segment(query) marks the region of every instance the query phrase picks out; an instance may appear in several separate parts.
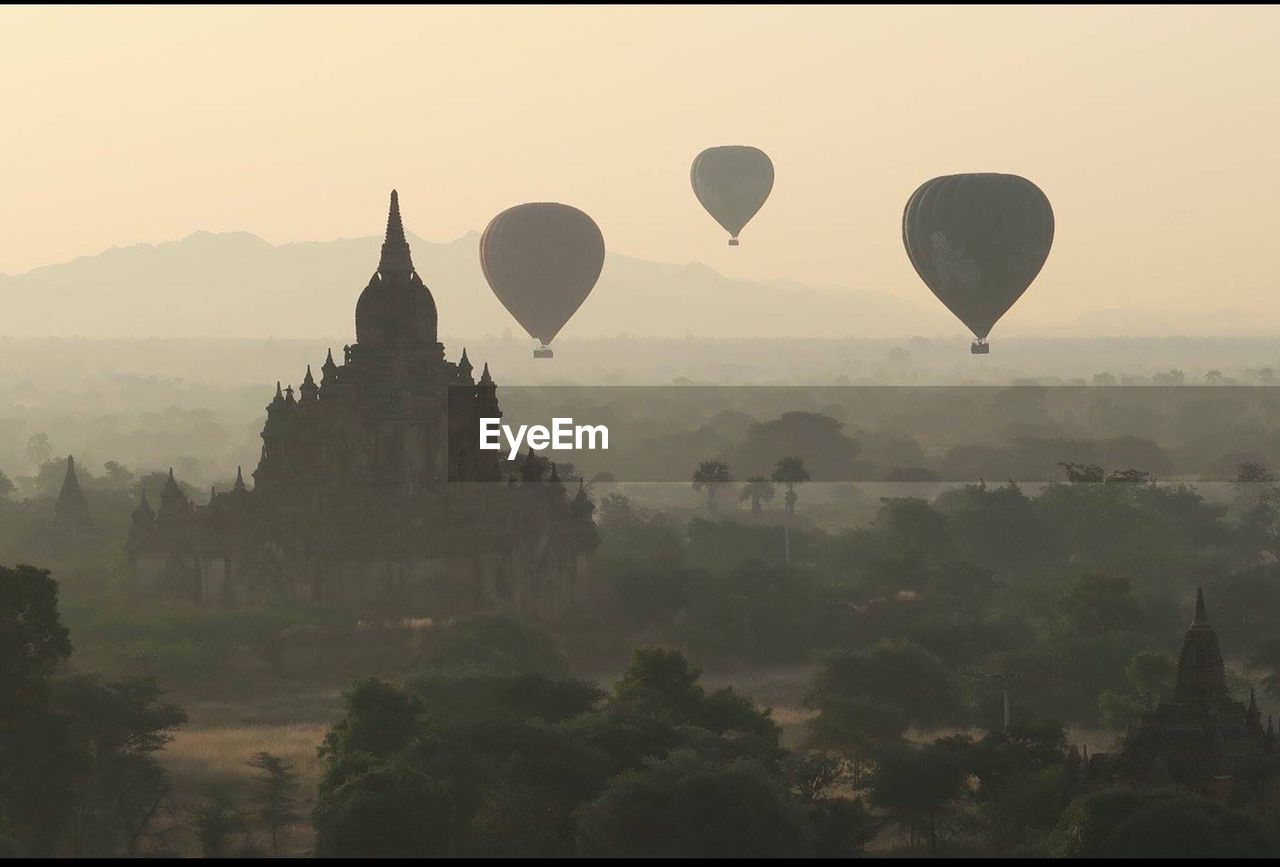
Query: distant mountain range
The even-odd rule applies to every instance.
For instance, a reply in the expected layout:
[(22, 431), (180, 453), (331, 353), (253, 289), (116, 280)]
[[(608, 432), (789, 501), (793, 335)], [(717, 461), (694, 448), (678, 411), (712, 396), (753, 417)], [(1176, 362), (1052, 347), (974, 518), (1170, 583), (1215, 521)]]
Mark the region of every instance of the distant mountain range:
[[(252, 234), (198, 232), (182, 240), (158, 244), (140, 244), (0, 278), (0, 334), (24, 336), (157, 337), (330, 337), (351, 340), (355, 300), (379, 261), (380, 237), (273, 245)], [(944, 311), (877, 292), (820, 289), (789, 282), (760, 282), (729, 278), (700, 263), (663, 264), (610, 253), (597, 288), (562, 333), (565, 338), (616, 336), (785, 337), (900, 336), (955, 333), (958, 327)], [(478, 233), (472, 232), (448, 244), (410, 237), (416, 267), (436, 298), (443, 336), (525, 335), (487, 287), (478, 262)]]

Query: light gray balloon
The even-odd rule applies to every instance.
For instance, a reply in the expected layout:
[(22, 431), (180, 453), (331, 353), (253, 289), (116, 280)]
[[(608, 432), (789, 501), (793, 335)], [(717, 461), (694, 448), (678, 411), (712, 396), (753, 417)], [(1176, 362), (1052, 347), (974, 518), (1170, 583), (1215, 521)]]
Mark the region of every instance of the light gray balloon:
[(760, 149), (749, 146), (718, 146), (703, 151), (694, 160), (691, 169), (691, 182), (696, 196), (705, 209), (731, 235), (729, 246), (737, 246), (739, 233), (761, 208), (770, 194), (774, 181), (774, 167), (769, 157)]

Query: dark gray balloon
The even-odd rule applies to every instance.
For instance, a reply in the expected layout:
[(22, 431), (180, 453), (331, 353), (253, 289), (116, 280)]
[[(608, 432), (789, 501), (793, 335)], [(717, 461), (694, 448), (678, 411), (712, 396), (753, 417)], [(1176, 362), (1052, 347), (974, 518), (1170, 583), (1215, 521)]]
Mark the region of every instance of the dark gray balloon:
[(921, 185), (908, 200), (903, 215), (903, 242), (911, 262), (926, 285), (977, 337), (974, 352), (987, 352), (985, 339), (997, 321), (1024, 293), (1046, 262), (1054, 236), (1054, 215), (1047, 197), (1034, 183), (1013, 174), (976, 173), (937, 177)]
[(587, 214), (570, 206), (557, 203), (528, 203), (512, 207), (496, 216), (487, 227), (480, 240), (480, 255), (483, 272), (492, 290), (501, 302), (530, 335), (542, 342), (543, 348), (535, 353), (535, 357), (550, 357), (546, 347), (586, 299), (594, 287), (603, 267), (605, 251), (601, 230)]
[(748, 146), (720, 146), (704, 150), (694, 160), (691, 169), (691, 183), (698, 200), (717, 222), (731, 234), (730, 246), (738, 245), (737, 236), (763, 205), (770, 194), (774, 181), (774, 168), (768, 156), (761, 150)]

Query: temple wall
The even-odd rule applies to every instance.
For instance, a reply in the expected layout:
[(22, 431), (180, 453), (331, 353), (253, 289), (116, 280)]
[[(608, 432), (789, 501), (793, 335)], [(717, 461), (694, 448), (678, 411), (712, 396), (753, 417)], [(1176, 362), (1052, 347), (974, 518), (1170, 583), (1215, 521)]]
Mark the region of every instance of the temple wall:
[(199, 566), (201, 602), (208, 604), (218, 604), (227, 600), (228, 592), (227, 582), (228, 572), (228, 562), (225, 558), (218, 556), (200, 558)]
[(407, 616), (441, 618), (485, 611), (507, 611), (546, 618), (593, 599), (593, 553), (567, 551), (547, 534), (525, 536), (514, 550), (483, 549), (476, 553), (391, 558), (377, 557), (334, 560), (288, 555), (284, 574), (259, 575), (246, 561), (223, 553), (135, 553), (131, 558), (137, 592), (144, 594), (166, 593), (194, 599), (207, 606), (248, 606), (277, 591), (298, 599), (354, 608), (393, 605)]
[(154, 554), (136, 554), (131, 557), (135, 579), (134, 584), (137, 592), (145, 594), (157, 591), (164, 584), (168, 565), (169, 555), (162, 553)]

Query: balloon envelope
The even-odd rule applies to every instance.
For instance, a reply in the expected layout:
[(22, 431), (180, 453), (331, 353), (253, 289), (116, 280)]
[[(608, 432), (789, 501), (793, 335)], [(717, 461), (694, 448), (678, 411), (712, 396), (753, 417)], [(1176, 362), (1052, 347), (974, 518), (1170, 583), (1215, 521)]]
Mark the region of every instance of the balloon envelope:
[(969, 328), (980, 341), (985, 340), (995, 323), (1023, 294), (1046, 262), (1054, 234), (1054, 217), (1048, 198), (1035, 184), (1019, 176), (993, 173), (940, 176), (921, 185), (908, 200), (903, 217), (903, 239), (906, 251), (917, 273), (940, 301)]
[(588, 215), (573, 207), (557, 203), (528, 203), (515, 206), (499, 214), (489, 224), (480, 240), (480, 255), (483, 273), (492, 290), (506, 308), (531, 336), (546, 344), (550, 343), (591, 292), (602, 270), (605, 252), (601, 230)]
[(771, 160), (762, 150), (748, 146), (720, 146), (704, 150), (694, 160), (691, 169), (691, 182), (697, 199), (711, 215), (732, 237), (731, 244), (736, 244), (737, 236), (763, 205), (770, 194), (774, 181), (774, 170)]

